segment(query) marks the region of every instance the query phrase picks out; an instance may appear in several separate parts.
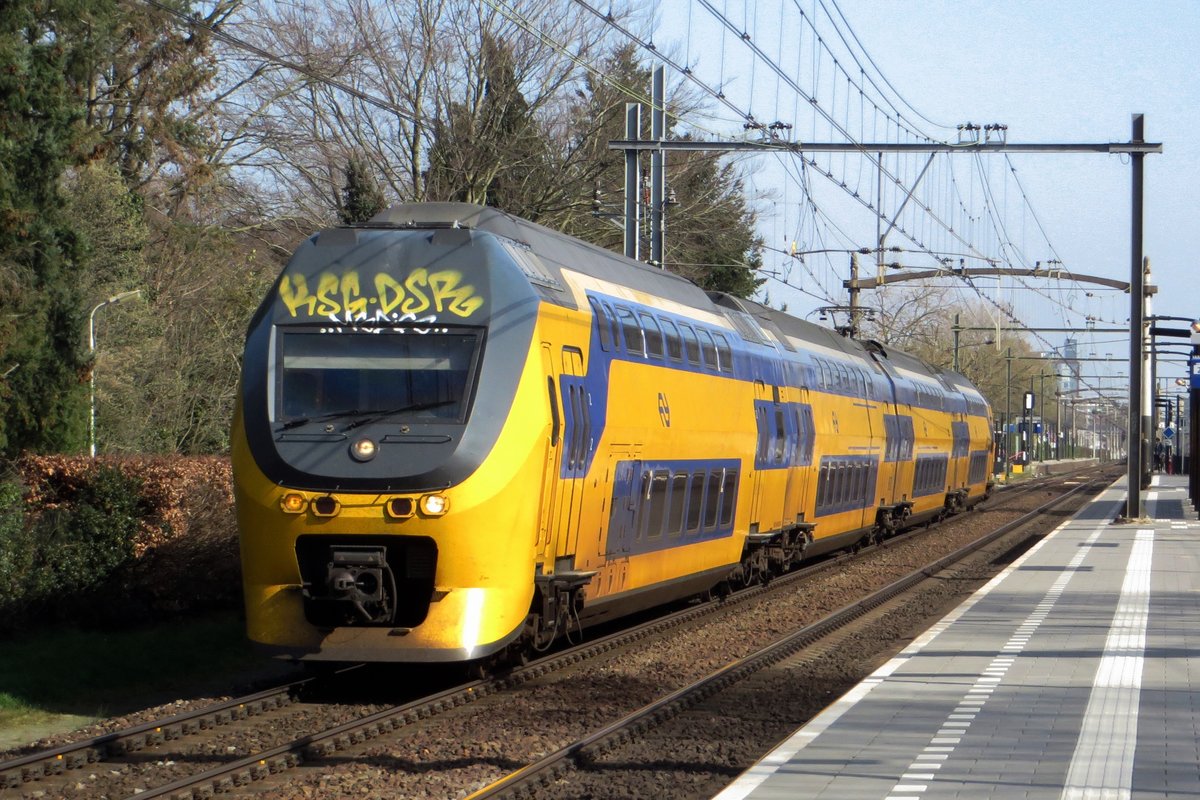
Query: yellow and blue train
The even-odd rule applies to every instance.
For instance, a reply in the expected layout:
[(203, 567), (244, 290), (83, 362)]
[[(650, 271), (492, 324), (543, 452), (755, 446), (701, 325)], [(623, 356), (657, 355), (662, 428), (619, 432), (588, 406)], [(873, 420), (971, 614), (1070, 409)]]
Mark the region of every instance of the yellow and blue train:
[(883, 537), (893, 530), (967, 508), (989, 494), (993, 444), (990, 407), (966, 378), (871, 342), (856, 341), (750, 301), (703, 291), (689, 281), (490, 208), (458, 203), (393, 206), (363, 225), (322, 230), (299, 248), (249, 324), (232, 450), (249, 637), (273, 654), (304, 660), (454, 662), (515, 657), (597, 621), (766, 577), (813, 555)]

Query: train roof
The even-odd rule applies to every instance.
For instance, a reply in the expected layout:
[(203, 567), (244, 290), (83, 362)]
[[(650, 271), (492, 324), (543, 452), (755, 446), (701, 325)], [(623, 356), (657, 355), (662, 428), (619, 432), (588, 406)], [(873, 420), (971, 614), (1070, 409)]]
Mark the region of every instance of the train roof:
[[(566, 269), (623, 285), (699, 309), (711, 311), (711, 303), (702, 289), (686, 278), (632, 259), (494, 208), (464, 203), (421, 203), (395, 205), (379, 213), (361, 227), (406, 229), (415, 228), (463, 228), (490, 233), (523, 244), (531, 250), (545, 266), (553, 270), (561, 282), (561, 270)], [(573, 298), (564, 295), (560, 300), (565, 305), (574, 305)]]
[[(746, 336), (747, 330), (733, 318), (738, 313), (747, 315), (789, 349), (805, 344), (840, 352), (853, 359), (869, 359), (869, 351), (897, 368), (929, 376), (946, 384), (971, 387), (971, 383), (961, 374), (934, 366), (919, 358), (876, 342), (852, 339), (826, 328), (753, 301), (718, 292), (707, 292), (686, 278), (632, 259), (494, 208), (465, 203), (435, 202), (393, 205), (356, 227), (394, 229), (465, 229), (486, 232), (525, 245), (562, 282), (562, 270), (567, 269), (603, 280), (610, 281), (710, 313), (715, 307), (730, 317), (734, 326)], [(573, 299), (565, 292), (558, 300), (565, 305), (574, 305)]]

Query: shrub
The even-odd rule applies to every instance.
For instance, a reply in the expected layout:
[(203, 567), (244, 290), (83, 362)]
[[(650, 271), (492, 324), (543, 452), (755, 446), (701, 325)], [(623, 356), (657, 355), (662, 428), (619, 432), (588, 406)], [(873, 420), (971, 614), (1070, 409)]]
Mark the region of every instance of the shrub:
[(173, 618), (179, 615), (237, 608), (242, 598), (228, 458), (209, 457), (151, 456), (119, 457), (41, 456), (25, 455), (18, 464), (20, 479), (0, 484), (0, 632), (62, 620), (81, 627), (113, 628)]
[(26, 528), (21, 484), (14, 478), (6, 477), (0, 481), (0, 619), (7, 618), (13, 608), (21, 602), (27, 594), (26, 585), (31, 569), (33, 550), (30, 535)]
[(23, 505), (19, 487), (9, 483), (0, 494), (0, 535), (4, 544), (0, 551), (0, 573), (7, 576), (0, 585), (0, 625), (9, 630), (24, 627), (35, 615), (40, 622), (67, 616), (74, 618), (99, 588), (105, 585), (119, 568), (132, 560), (141, 512), (139, 508), (140, 481), (107, 466), (95, 470), (68, 501), (56, 503), (37, 514), (22, 518)]
[(47, 585), (40, 594), (73, 594), (100, 586), (119, 567), (132, 558), (140, 521), (139, 498), (142, 485), (139, 479), (127, 476), (116, 468), (100, 466), (81, 487), (72, 504), (58, 507), (38, 517), (33, 528)]

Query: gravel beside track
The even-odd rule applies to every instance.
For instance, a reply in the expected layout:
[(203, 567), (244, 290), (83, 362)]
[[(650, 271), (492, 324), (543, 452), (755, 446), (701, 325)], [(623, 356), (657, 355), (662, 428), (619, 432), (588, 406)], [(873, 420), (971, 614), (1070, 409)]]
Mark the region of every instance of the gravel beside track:
[[(683, 625), (657, 637), (649, 637), (364, 741), (222, 794), (229, 797), (288, 798), (382, 797), (459, 798), (797, 629), (807, 625), (1062, 494), (1058, 485), (998, 498), (927, 531), (867, 550), (830, 571)], [(840, 635), (838, 643), (824, 643), (696, 707), (646, 736), (601, 756), (592, 774), (573, 773), (568, 782), (544, 787), (546, 797), (708, 797), (780, 739), (825, 706), (998, 571), (1013, 555), (1022, 534), (1014, 531), (963, 565), (943, 574), (902, 603), (870, 616)], [(187, 773), (370, 713), (381, 705), (341, 702), (301, 703), (230, 726), (216, 735), (187, 737), (128, 755), (122, 764), (104, 766), (104, 776), (84, 767), (55, 784), (39, 781), (0, 792), (0, 798), (126, 798)], [(107, 731), (180, 711), (176, 704), (109, 721), (97, 728)], [(1053, 511), (1039, 529), (1049, 531), (1074, 509)], [(407, 680), (405, 673), (393, 671), (395, 681)], [(38, 744), (46, 748), (69, 736)]]

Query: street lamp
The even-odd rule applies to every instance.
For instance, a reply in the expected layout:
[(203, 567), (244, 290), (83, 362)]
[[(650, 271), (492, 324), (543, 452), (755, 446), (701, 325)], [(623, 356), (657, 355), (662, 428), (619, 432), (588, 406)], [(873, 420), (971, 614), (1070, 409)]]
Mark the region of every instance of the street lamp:
[(95, 427), (96, 408), (95, 403), (95, 316), (99, 310), (107, 306), (117, 304), (141, 294), (142, 289), (135, 289), (112, 296), (93, 307), (89, 315), (89, 351), (92, 361), (92, 367), (89, 381), (90, 385), (89, 440), (89, 455), (94, 458), (96, 454)]

